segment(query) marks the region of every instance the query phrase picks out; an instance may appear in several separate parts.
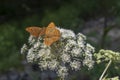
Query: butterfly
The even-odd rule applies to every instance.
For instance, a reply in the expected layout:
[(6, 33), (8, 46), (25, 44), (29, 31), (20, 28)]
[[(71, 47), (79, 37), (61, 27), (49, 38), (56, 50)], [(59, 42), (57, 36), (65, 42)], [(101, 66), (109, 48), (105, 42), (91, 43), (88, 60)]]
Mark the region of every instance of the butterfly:
[(48, 46), (49, 46), (55, 42), (59, 40), (61, 35), (59, 30), (58, 30), (53, 22), (52, 22), (47, 26), (49, 27), (42, 27), (44, 28), (36, 27), (27, 27), (26, 30), (27, 31), (32, 35), (35, 37), (43, 36), (44, 40), (44, 42), (43, 43)]

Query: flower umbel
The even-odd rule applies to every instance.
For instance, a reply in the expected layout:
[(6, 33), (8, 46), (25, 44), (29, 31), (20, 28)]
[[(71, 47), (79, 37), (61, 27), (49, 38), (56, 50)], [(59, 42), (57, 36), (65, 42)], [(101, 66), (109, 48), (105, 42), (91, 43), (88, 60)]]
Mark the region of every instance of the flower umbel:
[(115, 52), (111, 50), (107, 50), (101, 49), (99, 52), (94, 54), (94, 55), (97, 60), (96, 62), (99, 63), (106, 61), (112, 60), (113, 61), (116, 63), (119, 63), (120, 61), (120, 53), (119, 52)]
[(21, 53), (23, 54), (27, 54), (27, 61), (32, 63), (37, 62), (39, 65), (40, 69), (45, 70), (49, 69), (55, 71), (58, 75), (60, 77), (64, 79), (67, 76), (70, 69), (74, 71), (81, 70), (79, 69), (83, 66), (87, 66), (88, 68), (92, 68), (94, 63), (93, 59), (92, 58), (93, 54), (95, 50), (94, 49), (90, 44), (86, 42), (86, 38), (83, 34), (79, 33), (76, 36), (74, 32), (70, 30), (57, 28), (60, 31), (61, 35), (60, 39), (52, 44), (53, 45), (47, 46), (43, 43), (43, 39), (44, 40), (40, 35), (38, 38), (35, 38), (31, 35), (28, 41), (28, 45), (23, 45), (23, 47), (21, 49)]

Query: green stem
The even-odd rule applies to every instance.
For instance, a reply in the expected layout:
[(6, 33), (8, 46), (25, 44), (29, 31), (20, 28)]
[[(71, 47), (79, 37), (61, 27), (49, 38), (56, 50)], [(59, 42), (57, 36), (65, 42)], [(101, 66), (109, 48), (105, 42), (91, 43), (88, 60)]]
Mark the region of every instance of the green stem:
[(101, 41), (100, 48), (104, 49), (106, 42), (106, 38), (110, 30), (111, 30), (117, 26), (115, 25), (111, 26), (113, 25), (109, 26), (106, 24), (108, 23), (107, 16), (103, 17), (105, 18), (104, 23), (104, 27), (103, 25), (104, 29), (103, 27), (103, 33), (101, 39)]
[(104, 48), (105, 44), (105, 40), (108, 33), (107, 28), (108, 27), (107, 24), (107, 17), (103, 17), (106, 19), (104, 21), (103, 32), (101, 39), (101, 43), (100, 48)]
[(112, 62), (112, 60), (110, 60), (108, 64), (104, 70), (102, 74), (99, 79), (99, 80), (103, 80), (102, 79), (106, 72)]

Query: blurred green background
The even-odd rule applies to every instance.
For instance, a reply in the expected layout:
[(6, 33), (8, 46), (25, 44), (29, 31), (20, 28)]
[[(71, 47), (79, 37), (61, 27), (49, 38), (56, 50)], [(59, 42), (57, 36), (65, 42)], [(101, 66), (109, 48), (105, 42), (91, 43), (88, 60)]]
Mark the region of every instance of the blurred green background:
[[(80, 32), (84, 34), (88, 37), (88, 41), (94, 46), (96, 47), (96, 51), (102, 48), (107, 49), (111, 49), (116, 51), (120, 51), (120, 26), (119, 28), (120, 24), (119, 25), (120, 19), (120, 0), (18, 0), (0, 0), (0, 50), (0, 73), (5, 73), (11, 69), (12, 68), (14, 68), (20, 71), (24, 69), (22, 63), (22, 62), (25, 58), (20, 54), (20, 50), (23, 44), (27, 42), (29, 35), (24, 29), (28, 26), (47, 26), (52, 20), (59, 27), (73, 30), (76, 33)], [(98, 68), (101, 66), (97, 66), (96, 70), (93, 70), (91, 75), (93, 75), (97, 77), (100, 75), (99, 72), (101, 73), (104, 68), (105, 67)], [(97, 26), (92, 23), (91, 21), (97, 22), (101, 21), (102, 23)], [(112, 30), (111, 34), (113, 34), (112, 36), (107, 34)], [(90, 26), (86, 24), (89, 23), (93, 25), (94, 26)], [(111, 72), (111, 76), (113, 74), (112, 70)], [(117, 32), (119, 33), (115, 33), (115, 35), (114, 36), (114, 32)], [(97, 71), (98, 73), (99, 74), (94, 73)], [(117, 71), (116, 74), (118, 74)], [(114, 24), (109, 24), (112, 23)], [(117, 39), (116, 36), (116, 35), (117, 35)]]

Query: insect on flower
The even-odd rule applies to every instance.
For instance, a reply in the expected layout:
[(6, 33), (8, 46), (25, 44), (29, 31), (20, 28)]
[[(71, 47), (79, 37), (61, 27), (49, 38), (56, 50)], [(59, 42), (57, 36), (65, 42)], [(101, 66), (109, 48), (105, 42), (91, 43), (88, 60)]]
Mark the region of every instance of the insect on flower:
[(30, 33), (30, 35), (31, 35), (35, 37), (43, 36), (44, 40), (44, 44), (48, 46), (49, 46), (55, 42), (59, 40), (61, 35), (59, 30), (58, 30), (53, 22), (52, 22), (47, 26), (49, 27), (42, 27), (44, 28), (36, 27), (28, 27), (27, 26), (26, 31)]
[[(86, 36), (80, 33), (77, 34), (77, 35), (71, 30), (65, 29), (61, 29), (63, 28), (58, 29), (52, 21), (48, 26), (43, 28), (41, 27), (30, 27), (26, 28), (26, 31), (30, 33), (31, 36), (29, 37), (28, 44), (24, 45), (21, 49), (21, 53), (24, 54), (26, 54), (26, 58), (28, 62), (33, 63), (35, 63), (34, 62), (38, 64), (40, 69), (43, 70), (50, 70), (55, 71), (58, 76), (63, 80), (67, 79), (69, 75), (69, 72), (73, 71), (77, 71), (81, 69), (82, 67), (87, 66), (89, 70), (90, 69), (93, 67), (94, 63), (93, 57), (94, 49), (90, 44), (86, 42)], [(55, 43), (57, 40), (58, 42), (59, 43)], [(53, 44), (54, 42), (55, 44)], [(34, 38), (35, 37), (37, 38)]]

